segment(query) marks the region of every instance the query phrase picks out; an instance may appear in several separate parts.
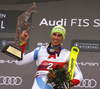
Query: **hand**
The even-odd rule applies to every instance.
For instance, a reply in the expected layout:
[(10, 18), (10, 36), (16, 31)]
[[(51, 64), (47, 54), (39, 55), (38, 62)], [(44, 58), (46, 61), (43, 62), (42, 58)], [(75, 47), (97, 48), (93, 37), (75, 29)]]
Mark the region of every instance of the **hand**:
[(47, 77), (50, 78), (51, 77), (55, 79), (56, 78), (55, 73), (52, 69), (52, 72), (47, 74)]
[(64, 85), (64, 89), (70, 89), (72, 85), (71, 86), (71, 81), (67, 81), (69, 82), (64, 82), (63, 85)]
[(27, 42), (27, 41), (29, 37), (29, 36), (26, 32), (26, 30), (25, 30), (21, 33), (20, 38), (21, 39), (23, 39), (22, 42)]
[(73, 85), (72, 81), (67, 81), (69, 82), (64, 82), (61, 84), (57, 84), (52, 88), (57, 89), (70, 89)]

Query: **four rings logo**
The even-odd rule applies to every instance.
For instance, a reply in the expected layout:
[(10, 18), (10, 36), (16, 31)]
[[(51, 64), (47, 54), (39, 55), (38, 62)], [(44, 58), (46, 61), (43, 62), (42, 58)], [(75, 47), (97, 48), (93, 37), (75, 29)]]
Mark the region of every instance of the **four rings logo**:
[(95, 88), (97, 84), (97, 81), (94, 79), (83, 79), (83, 81), (79, 84), (76, 86), (73, 87), (87, 88)]
[(0, 85), (17, 85), (17, 86), (22, 84), (22, 78), (18, 76), (14, 77), (16, 76), (0, 76)]

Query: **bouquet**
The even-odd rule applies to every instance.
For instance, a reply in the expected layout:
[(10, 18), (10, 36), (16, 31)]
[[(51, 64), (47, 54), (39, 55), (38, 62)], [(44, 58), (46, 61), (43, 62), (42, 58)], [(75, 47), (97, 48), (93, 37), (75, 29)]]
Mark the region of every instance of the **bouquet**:
[[(62, 84), (64, 82), (70, 81), (69, 80), (69, 74), (67, 70), (64, 69), (66, 68), (60, 67), (58, 66), (60, 65), (56, 65), (56, 68), (48, 71), (50, 72), (47, 74), (47, 83), (49, 83), (54, 86), (58, 86)], [(53, 89), (59, 89), (57, 87)]]

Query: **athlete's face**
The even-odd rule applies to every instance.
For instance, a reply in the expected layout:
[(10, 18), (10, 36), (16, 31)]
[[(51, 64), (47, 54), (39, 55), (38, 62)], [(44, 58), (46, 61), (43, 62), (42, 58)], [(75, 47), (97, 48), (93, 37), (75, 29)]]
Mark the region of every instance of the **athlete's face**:
[(62, 40), (63, 42), (63, 37), (61, 33), (56, 32), (52, 34), (51, 41), (52, 41), (51, 46), (53, 47), (59, 45), (61, 46)]

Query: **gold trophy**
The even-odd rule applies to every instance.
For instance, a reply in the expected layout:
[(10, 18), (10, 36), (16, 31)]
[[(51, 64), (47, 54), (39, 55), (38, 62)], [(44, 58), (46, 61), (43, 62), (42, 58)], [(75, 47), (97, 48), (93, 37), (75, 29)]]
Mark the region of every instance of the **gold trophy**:
[(28, 20), (32, 12), (38, 13), (37, 12), (35, 8), (36, 8), (36, 5), (33, 1), (33, 6), (30, 8), (25, 12), (18, 17), (17, 21), (16, 32), (15, 39), (15, 43), (10, 43), (4, 47), (2, 51), (0, 52), (2, 52), (18, 60), (18, 61), (22, 60), (23, 54), (23, 53), (20, 47), (20, 43), (21, 43), (23, 39), (20, 39), (21, 29), (23, 26), (26, 30), (27, 34), (29, 34), (31, 30), (32, 31), (34, 29), (34, 25), (33, 27), (30, 22)]

